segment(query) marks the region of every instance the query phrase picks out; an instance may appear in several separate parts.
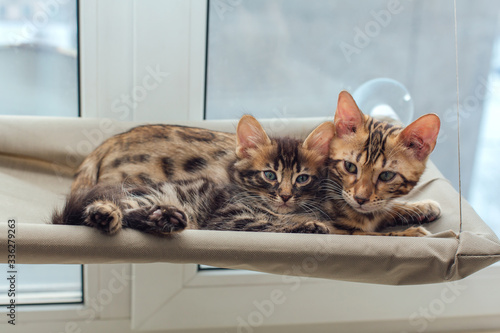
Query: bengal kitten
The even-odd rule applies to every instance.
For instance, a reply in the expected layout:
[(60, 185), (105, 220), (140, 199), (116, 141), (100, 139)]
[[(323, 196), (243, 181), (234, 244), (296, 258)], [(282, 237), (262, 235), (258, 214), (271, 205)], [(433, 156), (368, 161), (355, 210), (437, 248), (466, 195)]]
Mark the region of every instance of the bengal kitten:
[[(362, 113), (349, 93), (344, 91), (340, 93), (334, 120), (336, 134), (331, 143), (329, 159), (329, 181), (325, 191), (326, 196), (325, 209), (333, 219), (335, 228), (351, 233), (374, 234), (387, 226), (420, 224), (433, 221), (439, 217), (441, 209), (438, 203), (434, 201), (407, 202), (400, 199), (415, 187), (425, 169), (428, 158), (435, 146), (440, 126), (439, 117), (433, 114), (428, 114), (419, 118), (405, 128), (375, 119)], [(428, 234), (424, 228), (418, 227), (396, 233), (400, 235), (418, 236)]]
[[(142, 126), (112, 138), (96, 149), (81, 166), (70, 195), (62, 212), (53, 214), (53, 223), (60, 224), (86, 225), (98, 228), (112, 235), (124, 227), (155, 234), (168, 234), (186, 229), (202, 229), (315, 233), (329, 233), (329, 227), (319, 221), (318, 190), (325, 178), (329, 144), (334, 134), (333, 123), (325, 123), (316, 128), (304, 142), (289, 138), (270, 139), (256, 119), (245, 115), (238, 124), (236, 136), (207, 130), (174, 126)], [(229, 140), (236, 141), (236, 149), (230, 144)], [(147, 143), (151, 139), (160, 141)]]

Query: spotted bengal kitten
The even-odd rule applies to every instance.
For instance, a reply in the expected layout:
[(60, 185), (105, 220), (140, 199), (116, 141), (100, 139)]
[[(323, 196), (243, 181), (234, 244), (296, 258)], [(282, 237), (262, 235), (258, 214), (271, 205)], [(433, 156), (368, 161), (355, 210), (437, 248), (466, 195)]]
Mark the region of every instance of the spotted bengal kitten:
[(87, 158), (79, 169), (70, 195), (62, 212), (56, 212), (53, 217), (53, 224), (82, 224), (98, 228), (109, 234), (117, 233), (122, 227), (131, 228), (155, 234), (168, 234), (186, 229), (202, 229), (315, 233), (329, 233), (328, 226), (317, 221), (314, 210), (318, 205), (317, 193), (325, 176), (329, 145), (334, 132), (332, 123), (324, 123), (314, 130), (304, 142), (289, 138), (270, 139), (257, 121), (252, 116), (244, 116), (238, 124), (236, 136), (202, 129), (165, 125), (142, 126), (108, 140), (99, 147)]

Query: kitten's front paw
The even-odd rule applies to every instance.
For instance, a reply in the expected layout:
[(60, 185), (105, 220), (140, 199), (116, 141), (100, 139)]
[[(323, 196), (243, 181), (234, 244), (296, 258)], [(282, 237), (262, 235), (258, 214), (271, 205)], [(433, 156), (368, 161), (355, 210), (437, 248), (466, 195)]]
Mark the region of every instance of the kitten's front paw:
[(89, 226), (97, 228), (103, 231), (108, 234), (114, 234), (120, 230), (122, 226), (122, 213), (119, 207), (117, 207), (114, 203), (106, 201), (97, 201), (87, 206), (85, 213), (85, 224)]
[(187, 227), (188, 221), (186, 214), (182, 211), (173, 206), (154, 206), (150, 211), (148, 218), (149, 221), (154, 223), (157, 229), (156, 231), (163, 234), (168, 234), (181, 231)]
[(310, 221), (305, 223), (298, 226), (291, 230), (292, 233), (303, 233), (322, 234), (329, 234), (329, 229), (327, 225), (320, 222)]
[(424, 228), (422, 227), (411, 227), (403, 231), (397, 232), (396, 232), (392, 235), (397, 236), (416, 237), (421, 237), (426, 236), (432, 234)]
[(427, 223), (432, 222), (436, 220), (440, 217), (441, 213), (441, 209), (439, 203), (436, 202), (432, 200), (426, 200), (419, 202), (415, 203), (415, 205), (420, 213), (418, 222), (423, 223)]

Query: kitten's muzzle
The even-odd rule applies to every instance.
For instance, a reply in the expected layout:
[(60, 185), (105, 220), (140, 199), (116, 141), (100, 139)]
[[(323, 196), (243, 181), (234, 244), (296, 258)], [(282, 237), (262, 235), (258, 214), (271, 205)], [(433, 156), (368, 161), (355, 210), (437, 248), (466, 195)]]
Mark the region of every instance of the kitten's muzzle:
[(354, 197), (354, 198), (357, 203), (361, 206), (365, 203), (369, 201), (369, 199), (357, 196)]

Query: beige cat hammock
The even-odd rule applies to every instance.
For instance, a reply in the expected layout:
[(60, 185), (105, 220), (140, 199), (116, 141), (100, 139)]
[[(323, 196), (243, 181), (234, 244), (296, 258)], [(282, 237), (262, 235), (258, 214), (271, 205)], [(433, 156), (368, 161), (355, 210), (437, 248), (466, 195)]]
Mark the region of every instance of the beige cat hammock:
[[(82, 226), (52, 225), (47, 223), (54, 207), (62, 204), (65, 195), (69, 190), (74, 170), (87, 154), (106, 138), (138, 124), (113, 122), (109, 120), (63, 119), (28, 117), (0, 117), (0, 249), (4, 249), (0, 262), (7, 263), (8, 219), (16, 219), (16, 262), (30, 264), (149, 263), (153, 262), (196, 263), (229, 268), (246, 269), (276, 274), (291, 274), (341, 280), (394, 285), (435, 283), (460, 279), (500, 260), (500, 241), (464, 199), (459, 205), (459, 195), (431, 162), (417, 188), (409, 195), (411, 200), (432, 199), (438, 201), (442, 208), (442, 218), (426, 226), (435, 235), (428, 237), (392, 237), (292, 234), (187, 230), (166, 239), (127, 229), (112, 237), (104, 235), (95, 229)], [(284, 130), (304, 136), (316, 125), (317, 121), (291, 122)], [(235, 122), (189, 123), (189, 125), (234, 132)]]

